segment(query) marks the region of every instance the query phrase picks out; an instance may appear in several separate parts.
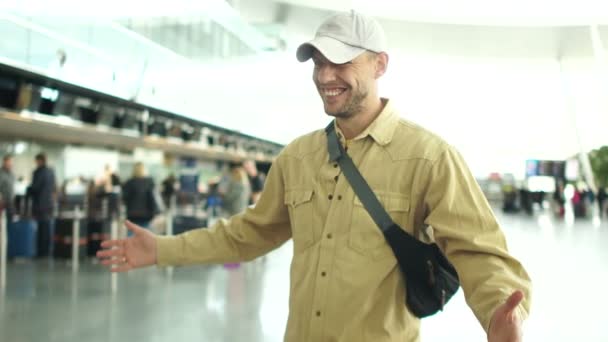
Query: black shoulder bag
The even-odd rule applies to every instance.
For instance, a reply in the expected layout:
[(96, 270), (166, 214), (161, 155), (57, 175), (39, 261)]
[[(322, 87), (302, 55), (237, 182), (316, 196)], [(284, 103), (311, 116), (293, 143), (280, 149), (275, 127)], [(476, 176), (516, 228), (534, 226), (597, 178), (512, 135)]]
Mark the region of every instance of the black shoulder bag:
[(459, 288), (459, 279), (455, 269), (443, 254), (436, 244), (426, 244), (413, 237), (393, 221), (358, 170), (339, 142), (333, 122), (326, 129), (330, 160), (338, 163), (354, 191), (374, 221), (382, 232), (391, 248), (405, 277), (406, 291), (406, 304), (412, 313), (420, 318), (430, 316), (443, 309), (446, 303)]

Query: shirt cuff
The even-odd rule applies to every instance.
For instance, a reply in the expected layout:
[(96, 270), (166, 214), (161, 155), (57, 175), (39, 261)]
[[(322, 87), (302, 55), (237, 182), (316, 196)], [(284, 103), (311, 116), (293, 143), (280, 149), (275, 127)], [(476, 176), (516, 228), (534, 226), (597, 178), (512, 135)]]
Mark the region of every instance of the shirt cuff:
[(157, 258), (157, 265), (162, 267), (165, 266), (177, 265), (181, 259), (180, 251), (182, 250), (181, 246), (182, 242), (180, 237), (176, 236), (156, 236)]

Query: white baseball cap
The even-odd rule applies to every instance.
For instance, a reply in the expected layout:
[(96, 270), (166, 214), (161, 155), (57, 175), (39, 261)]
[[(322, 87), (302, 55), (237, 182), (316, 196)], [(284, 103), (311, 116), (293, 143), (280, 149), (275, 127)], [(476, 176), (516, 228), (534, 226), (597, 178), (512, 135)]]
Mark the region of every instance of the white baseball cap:
[(324, 55), (327, 59), (336, 64), (342, 64), (352, 60), (365, 51), (382, 52), (386, 51), (386, 40), (384, 32), (382, 28), (377, 21), (370, 17), (365, 16), (353, 10), (347, 13), (342, 13), (336, 14), (325, 20), (317, 30), (314, 39), (299, 46), (296, 54), (297, 58), (301, 63), (311, 58), (315, 48)]

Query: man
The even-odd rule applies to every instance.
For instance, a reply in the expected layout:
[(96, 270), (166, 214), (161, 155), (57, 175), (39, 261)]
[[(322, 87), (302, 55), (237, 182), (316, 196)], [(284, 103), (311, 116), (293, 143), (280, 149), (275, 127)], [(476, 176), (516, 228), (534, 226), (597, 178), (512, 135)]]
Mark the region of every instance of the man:
[(4, 155), (2, 162), (2, 166), (0, 169), (0, 199), (2, 204), (6, 211), (7, 222), (10, 223), (14, 214), (14, 195), (15, 179), (13, 173), (12, 174), (13, 159), (11, 155)]
[[(105, 242), (105, 248), (114, 248), (98, 254), (117, 272), (150, 265), (174, 265), (249, 260), (269, 252), (292, 237), (294, 245), (291, 278), (290, 310), (285, 341), (419, 341), (419, 320), (404, 305), (404, 281), (391, 249), (336, 164), (329, 161), (325, 131), (319, 130), (299, 138), (287, 146), (276, 159), (268, 175), (262, 195), (255, 208), (220, 222), (208, 230), (196, 230), (182, 236), (157, 237), (127, 222), (127, 226), (137, 235), (132, 239)], [(504, 237), (482, 192), (459, 154), (440, 138), (410, 122), (401, 119), (389, 100), (378, 97), (377, 80), (386, 72), (388, 61), (383, 31), (373, 19), (352, 12), (331, 17), (320, 26), (314, 40), (299, 47), (297, 57), (301, 62), (312, 58), (314, 63), (313, 80), (323, 101), (325, 112), (333, 117), (341, 142), (394, 221), (409, 232), (422, 231), (433, 237), (457, 269), (467, 301), (487, 333), (489, 341), (521, 341), (521, 323), (528, 313), (530, 280), (521, 265), (507, 253)]]
[(54, 224), (53, 217), (55, 205), (56, 185), (54, 171), (47, 166), (47, 156), (43, 153), (38, 153), (35, 158), (37, 167), (33, 173), (32, 182), (27, 191), (28, 198), (32, 199), (32, 213), (38, 224), (37, 243), (37, 255), (40, 259), (51, 255), (51, 245), (54, 228)]
[(260, 196), (263, 189), (263, 180), (260, 174), (257, 169), (255, 161), (251, 160), (245, 160), (243, 163), (243, 167), (246, 172), (248, 176), (251, 189), (251, 196), (249, 204), (254, 204), (258, 201)]

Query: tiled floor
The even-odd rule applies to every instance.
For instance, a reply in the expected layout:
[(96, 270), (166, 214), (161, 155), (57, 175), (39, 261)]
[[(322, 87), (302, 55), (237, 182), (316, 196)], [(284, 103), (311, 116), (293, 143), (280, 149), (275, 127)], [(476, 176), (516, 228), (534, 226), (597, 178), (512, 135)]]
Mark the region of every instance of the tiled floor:
[[(117, 293), (112, 296), (110, 274), (97, 265), (85, 261), (76, 275), (66, 263), (46, 261), (11, 263), (8, 269), (8, 283), (0, 302), (0, 342), (43, 341), (189, 341), (270, 342), (282, 340), (287, 314), (288, 278), (291, 244), (287, 244), (262, 260), (258, 260), (236, 269), (227, 269), (222, 266), (205, 266), (177, 268), (172, 271), (150, 268), (119, 276)], [(600, 220), (556, 221), (549, 214), (538, 213), (532, 218), (519, 215), (503, 215), (497, 212), (505, 230), (512, 253), (522, 260), (533, 278), (535, 288), (532, 314), (526, 325), (525, 341), (608, 341), (608, 319), (604, 311), (608, 306), (608, 223)], [(483, 332), (459, 292), (443, 313), (423, 321), (423, 341), (486, 341)]]

